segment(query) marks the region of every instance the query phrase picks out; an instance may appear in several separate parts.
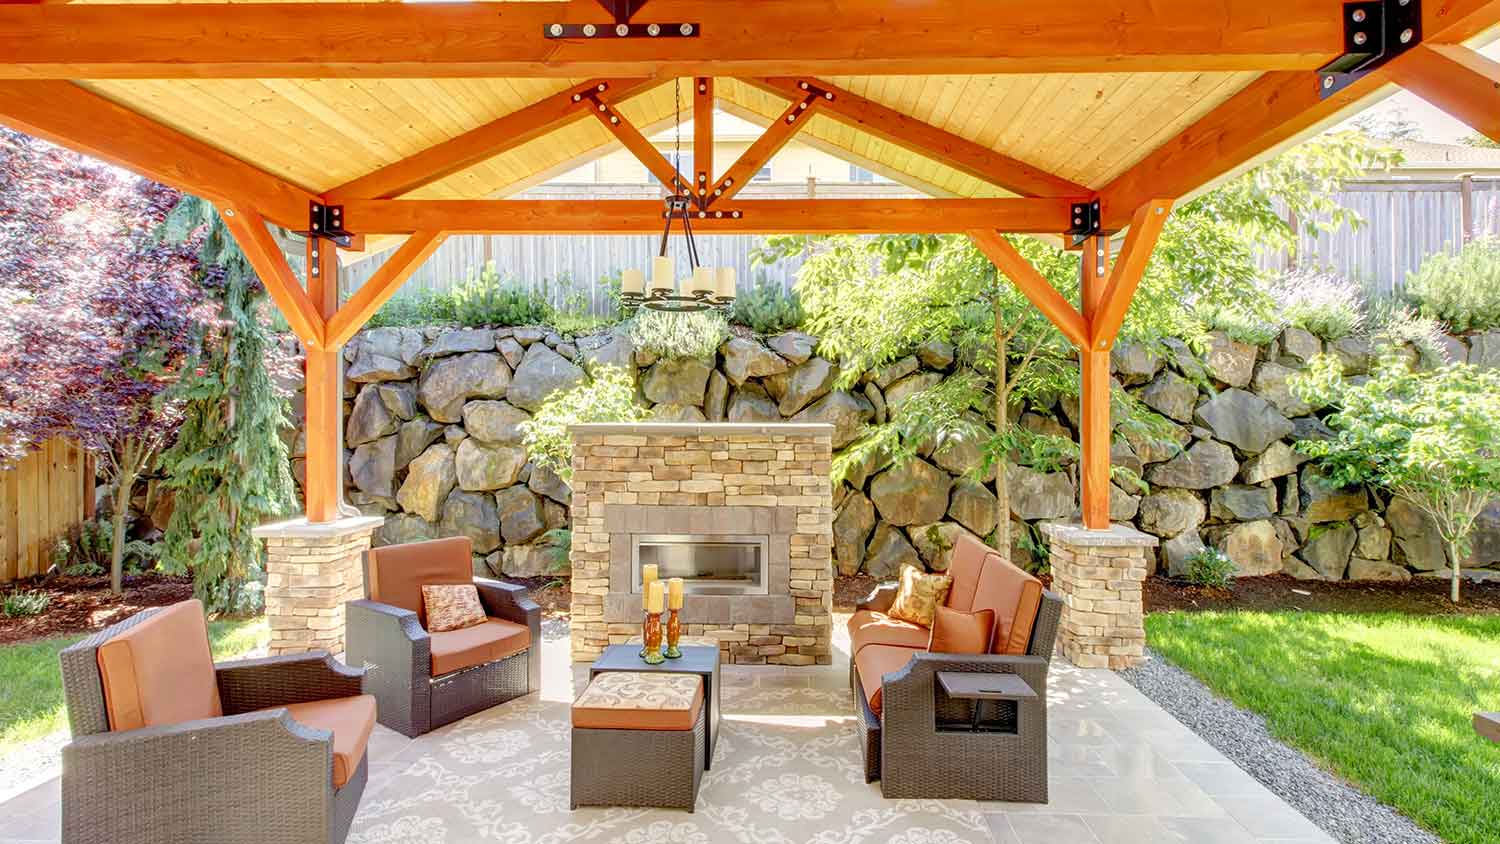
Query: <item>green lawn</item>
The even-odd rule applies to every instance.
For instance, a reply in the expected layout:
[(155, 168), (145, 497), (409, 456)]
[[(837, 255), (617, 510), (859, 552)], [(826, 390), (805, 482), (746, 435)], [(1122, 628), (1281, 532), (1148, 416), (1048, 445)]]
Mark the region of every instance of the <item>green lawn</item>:
[(1451, 844), (1494, 844), (1500, 813), (1500, 747), (1478, 737), (1470, 725), (1473, 711), (1500, 711), (1500, 616), (1416, 616), (1393, 614), (1363, 614), (1174, 612), (1148, 615), (1146, 622), (1150, 646), (1230, 700), (1263, 716), (1276, 736), (1314, 757), (1326, 767), (1398, 810)]
[[(18, 744), (67, 727), (58, 655), (60, 651), (83, 637), (71, 636), (14, 645), (0, 646), (0, 757), (4, 756)], [(245, 620), (217, 621), (209, 623), (210, 638), (216, 660), (231, 658), (265, 645), (268, 640), (268, 628), (264, 617)]]

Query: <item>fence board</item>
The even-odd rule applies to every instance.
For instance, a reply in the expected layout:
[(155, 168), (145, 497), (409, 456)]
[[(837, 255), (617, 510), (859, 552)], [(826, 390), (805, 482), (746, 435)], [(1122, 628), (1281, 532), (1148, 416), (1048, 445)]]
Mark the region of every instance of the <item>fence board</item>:
[(53, 544), (84, 518), (85, 477), (86, 457), (80, 448), (67, 440), (55, 439), (43, 444), (9, 470), (0, 471), (0, 583), (43, 574), (49, 565)]

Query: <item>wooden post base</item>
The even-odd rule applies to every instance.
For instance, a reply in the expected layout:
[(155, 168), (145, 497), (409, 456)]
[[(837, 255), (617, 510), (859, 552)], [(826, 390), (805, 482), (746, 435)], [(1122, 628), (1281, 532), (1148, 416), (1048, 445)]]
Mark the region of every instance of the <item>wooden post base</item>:
[(1152, 548), (1158, 544), (1157, 538), (1118, 524), (1106, 530), (1092, 530), (1075, 523), (1043, 525), (1042, 531), (1048, 536), (1053, 577), (1052, 590), (1064, 600), (1058, 631), (1058, 643), (1064, 656), (1077, 667), (1118, 669), (1137, 665), (1144, 655), (1145, 636), (1142, 588)]
[(252, 532), (267, 543), (266, 613), (270, 629), (269, 656), (323, 649), (334, 654), (343, 654), (345, 628), (344, 603), (364, 597), (363, 553), (370, 548), (373, 533), (385, 523), (383, 517), (360, 516), (313, 524), (304, 517), (258, 527)]

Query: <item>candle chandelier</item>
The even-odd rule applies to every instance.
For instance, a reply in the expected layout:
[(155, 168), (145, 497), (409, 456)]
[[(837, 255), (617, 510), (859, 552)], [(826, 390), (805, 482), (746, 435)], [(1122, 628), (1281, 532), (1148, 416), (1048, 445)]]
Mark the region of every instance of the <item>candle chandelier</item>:
[[(736, 288), (736, 270), (732, 267), (712, 267), (701, 265), (692, 229), (695, 200), (682, 191), (686, 181), (679, 175), (673, 186), (673, 194), (665, 198), (664, 224), (658, 255), (653, 259), (649, 287), (643, 270), (631, 268), (622, 271), (621, 304), (629, 310), (645, 307), (652, 310), (670, 312), (700, 312), (716, 309), (727, 311), (733, 304)], [(690, 273), (680, 279), (675, 279), (675, 261), (667, 255), (673, 221), (679, 221), (685, 243)], [(681, 140), (681, 99), (680, 80), (675, 84), (676, 108), (676, 127), (674, 168), (680, 164)]]

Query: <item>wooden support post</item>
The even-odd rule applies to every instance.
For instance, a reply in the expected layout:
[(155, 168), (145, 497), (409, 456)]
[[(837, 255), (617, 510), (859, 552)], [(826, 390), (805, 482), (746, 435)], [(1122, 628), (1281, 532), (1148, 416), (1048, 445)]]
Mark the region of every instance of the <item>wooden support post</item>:
[[(325, 343), (323, 348), (306, 349), (305, 384), (306, 431), (306, 459), (304, 488), (306, 516), (310, 523), (323, 523), (339, 520), (342, 501), (342, 389), (341, 364), (342, 344)], [(325, 323), (338, 310), (338, 292), (336, 250), (331, 242), (310, 238), (306, 244), (308, 293)]]
[[(1089, 530), (1107, 530), (1109, 526), (1111, 413), (1110, 402), (1110, 355), (1108, 347), (1099, 348), (1094, 344), (1080, 350), (1081, 378), (1080, 396), (1082, 420), (1080, 434), (1081, 448), (1080, 495), (1083, 523)], [(1091, 328), (1103, 305), (1109, 262), (1109, 242), (1106, 236), (1089, 237), (1083, 247), (1081, 298), (1083, 317)]]

